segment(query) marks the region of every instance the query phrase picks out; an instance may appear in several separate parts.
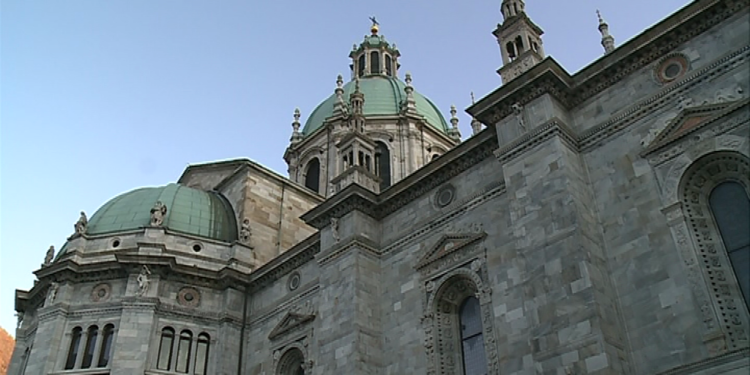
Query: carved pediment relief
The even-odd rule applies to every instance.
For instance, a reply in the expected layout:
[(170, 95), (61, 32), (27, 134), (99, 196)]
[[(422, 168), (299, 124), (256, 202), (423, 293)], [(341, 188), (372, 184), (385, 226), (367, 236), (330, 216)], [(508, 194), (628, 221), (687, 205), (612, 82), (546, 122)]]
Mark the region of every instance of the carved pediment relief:
[[(690, 106), (680, 105), (683, 109), (676, 117), (666, 120), (659, 126), (651, 130), (647, 136), (640, 143), (645, 147), (642, 153), (643, 156), (647, 155), (701, 128), (726, 114), (735, 110), (737, 106), (747, 105), (748, 99), (742, 99), (729, 102), (723, 101), (715, 103), (705, 104), (701, 104), (697, 106)], [(682, 99), (692, 104), (691, 100)]]
[(271, 341), (286, 333), (294, 329), (302, 326), (307, 324), (315, 319), (315, 315), (292, 311), (286, 312), (286, 314), (276, 326), (270, 333), (268, 337)]
[(471, 233), (445, 234), (421, 257), (416, 266), (417, 269), (421, 269), (431, 264), (447, 257), (452, 254), (456, 254), (483, 240), (486, 236), (486, 232), (480, 232), (476, 233)]

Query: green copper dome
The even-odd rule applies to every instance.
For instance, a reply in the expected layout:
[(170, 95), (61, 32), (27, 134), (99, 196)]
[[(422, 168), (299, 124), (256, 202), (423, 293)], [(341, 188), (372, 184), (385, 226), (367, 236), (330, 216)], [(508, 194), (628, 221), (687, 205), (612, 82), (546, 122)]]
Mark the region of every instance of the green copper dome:
[(217, 193), (199, 190), (176, 184), (170, 184), (160, 187), (153, 187), (136, 189), (118, 196), (103, 205), (89, 220), (86, 235), (98, 235), (138, 229), (150, 225), (150, 210), (159, 201), (167, 206), (167, 213), (164, 219), (162, 226), (172, 231), (201, 237), (230, 242), (237, 239), (237, 226), (232, 208), (226, 200)]
[[(360, 78), (360, 90), (364, 95), (364, 115), (398, 115), (401, 111), (401, 105), (406, 100), (405, 84), (397, 78), (382, 76), (368, 76)], [(443, 132), (447, 132), (449, 127), (445, 119), (436, 106), (428, 99), (415, 91), (414, 97), (418, 114), (423, 116), (428, 124)], [(321, 103), (310, 115), (302, 131), (303, 136), (310, 135), (322, 126), (326, 118), (332, 116), (336, 98), (334, 94)], [(350, 95), (355, 87), (355, 81), (350, 81), (344, 87), (344, 98), (348, 101)]]

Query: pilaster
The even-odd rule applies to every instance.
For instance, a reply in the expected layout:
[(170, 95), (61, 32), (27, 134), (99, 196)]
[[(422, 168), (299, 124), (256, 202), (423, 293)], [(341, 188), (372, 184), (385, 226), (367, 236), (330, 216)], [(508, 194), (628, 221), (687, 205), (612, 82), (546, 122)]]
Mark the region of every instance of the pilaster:
[[(62, 370), (64, 358), (61, 361), (59, 356), (65, 356), (70, 342), (64, 342), (67, 319), (63, 310), (58, 306), (54, 306), (41, 308), (38, 313), (39, 315), (35, 337), (40, 339), (35, 341), (31, 349), (26, 367), (25, 374), (45, 374)], [(66, 348), (61, 351), (60, 348)]]
[[(562, 367), (573, 373), (628, 374), (624, 333), (620, 320), (615, 291), (610, 278), (591, 188), (589, 184), (586, 167), (573, 142), (557, 134), (514, 157), (498, 155), (503, 164), (506, 187), (510, 198), (510, 215), (513, 223), (516, 247), (521, 277), (520, 284), (524, 290), (528, 319), (536, 320), (530, 326), (546, 324), (550, 327), (548, 334), (528, 333), (536, 338), (531, 342), (528, 354), (546, 371)], [(509, 346), (521, 344), (508, 341)]]
[(380, 305), (382, 279), (376, 241), (380, 226), (376, 220), (359, 211), (353, 211), (340, 218), (324, 230), (324, 234), (321, 238), (321, 251), (317, 256), (320, 267), (320, 283), (319, 328), (316, 332), (318, 347), (316, 373), (327, 374), (380, 374), (383, 365), (382, 350), (382, 327)]

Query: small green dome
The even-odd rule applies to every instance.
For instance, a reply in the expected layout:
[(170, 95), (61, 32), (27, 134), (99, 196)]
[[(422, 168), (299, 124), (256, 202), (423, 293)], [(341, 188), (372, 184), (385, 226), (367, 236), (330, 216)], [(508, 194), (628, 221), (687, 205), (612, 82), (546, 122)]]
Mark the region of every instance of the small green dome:
[(165, 186), (141, 188), (119, 195), (102, 206), (89, 220), (86, 234), (91, 235), (98, 235), (138, 229), (149, 225), (151, 216), (150, 211), (158, 200), (167, 206), (167, 212), (162, 225), (172, 231), (207, 238), (228, 242), (237, 240), (237, 226), (233, 210), (227, 201), (218, 193), (204, 191), (187, 187), (177, 184), (169, 184)]
[[(360, 90), (364, 95), (364, 115), (396, 115), (400, 113), (402, 104), (406, 100), (405, 84), (396, 77), (377, 76), (368, 76), (360, 78)], [(445, 119), (434, 103), (414, 90), (414, 97), (418, 114), (424, 117), (427, 123), (442, 132), (447, 132), (449, 127)], [(307, 120), (301, 134), (306, 136), (311, 134), (321, 127), (326, 119), (333, 115), (334, 106), (336, 99), (335, 93), (321, 103), (311, 114)], [(355, 90), (355, 81), (350, 81), (344, 87), (344, 98), (348, 101), (350, 94)]]

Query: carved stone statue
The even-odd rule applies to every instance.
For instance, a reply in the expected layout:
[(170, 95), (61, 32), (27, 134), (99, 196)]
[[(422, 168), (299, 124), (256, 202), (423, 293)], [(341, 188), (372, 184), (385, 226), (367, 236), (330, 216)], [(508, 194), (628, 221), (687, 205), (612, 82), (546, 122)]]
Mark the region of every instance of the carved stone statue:
[(151, 215), (151, 226), (161, 226), (165, 217), (167, 213), (167, 206), (162, 203), (161, 201), (157, 201), (154, 206), (150, 211)]
[(24, 318), (24, 312), (18, 311), (20, 312), (16, 312), (15, 317), (16, 315), (17, 321), (17, 328), (21, 328)]
[(518, 103), (516, 103), (512, 105), (513, 112), (519, 124), (519, 125), (523, 131), (527, 131), (526, 125), (524, 120), (523, 117), (523, 107)]
[(145, 295), (149, 288), (150, 284), (149, 276), (151, 275), (149, 268), (144, 264), (140, 273), (137, 278), (138, 286), (138, 291), (136, 295), (141, 296)]
[(45, 266), (49, 266), (52, 262), (54, 257), (55, 251), (55, 250), (54, 246), (50, 246), (46, 253), (44, 260), (43, 267)]
[(250, 224), (250, 220), (247, 218), (245, 218), (242, 223), (240, 231), (239, 239), (241, 243), (245, 244), (249, 244), (250, 240), (252, 234)]
[(84, 211), (80, 211), (80, 216), (78, 220), (75, 224), (74, 226), (75, 230), (75, 234), (80, 235), (85, 234), (85, 233), (87, 229), (88, 222), (87, 217)]
[(53, 303), (56, 298), (59, 287), (59, 284), (55, 282), (52, 282), (48, 290), (47, 294), (47, 298), (46, 305)]
[(338, 231), (339, 229), (339, 219), (337, 218), (332, 217), (331, 220), (331, 224), (332, 238), (333, 236), (335, 242), (339, 242), (340, 240), (340, 236)]

